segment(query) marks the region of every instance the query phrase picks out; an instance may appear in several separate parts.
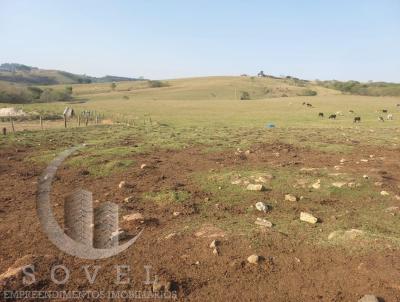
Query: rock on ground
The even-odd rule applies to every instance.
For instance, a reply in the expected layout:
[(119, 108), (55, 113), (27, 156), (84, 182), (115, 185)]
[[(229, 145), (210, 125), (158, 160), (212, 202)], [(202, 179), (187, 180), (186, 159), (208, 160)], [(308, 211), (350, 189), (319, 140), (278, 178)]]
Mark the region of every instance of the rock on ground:
[(265, 219), (259, 218), (257, 218), (255, 222), (255, 224), (260, 226), (267, 227), (269, 228), (273, 226), (273, 224), (269, 221)]
[(169, 281), (156, 281), (158, 282), (154, 282), (152, 288), (153, 292), (166, 292), (170, 291), (171, 287), (171, 282)]
[(129, 203), (134, 201), (134, 196), (128, 196), (130, 197), (126, 197), (124, 200), (125, 203)]
[(264, 185), (260, 184), (249, 184), (246, 189), (250, 191), (264, 191), (265, 189)]
[(320, 189), (321, 186), (319, 178), (316, 183), (312, 184), (312, 188), (316, 189)]
[(217, 240), (213, 240), (210, 244), (210, 248), (217, 248), (215, 247), (219, 246), (220, 242)]
[(286, 194), (285, 196), (285, 200), (288, 201), (294, 202), (297, 201), (297, 197), (291, 194)]
[(339, 188), (341, 188), (346, 185), (346, 182), (335, 182), (331, 184), (333, 185), (332, 186)]
[(379, 302), (378, 298), (376, 296), (372, 295), (365, 295), (360, 299), (359, 298), (358, 302)]
[(127, 215), (123, 216), (123, 220), (127, 221), (144, 220), (144, 218), (142, 214), (138, 213), (134, 213)]
[(258, 211), (265, 212), (267, 211), (268, 207), (265, 203), (261, 202), (257, 202), (255, 205), (255, 206)]
[(254, 255), (249, 256), (247, 259), (248, 262), (254, 264), (258, 264), (258, 263), (260, 259), (261, 258), (257, 255), (253, 254)]
[(317, 223), (318, 222), (318, 218), (317, 218), (311, 214), (310, 213), (302, 212), (300, 214), (300, 220), (303, 221), (313, 224)]

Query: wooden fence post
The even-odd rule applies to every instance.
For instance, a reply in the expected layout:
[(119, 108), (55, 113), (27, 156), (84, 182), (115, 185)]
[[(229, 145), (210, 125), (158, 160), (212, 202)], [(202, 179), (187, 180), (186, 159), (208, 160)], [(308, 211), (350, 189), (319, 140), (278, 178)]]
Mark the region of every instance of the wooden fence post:
[(87, 115), (86, 120), (86, 122), (85, 123), (87, 127), (89, 122), (89, 117)]
[(40, 116), (40, 126), (43, 131), (43, 120), (41, 114)]
[(80, 126), (80, 115), (78, 115), (78, 126)]
[(65, 113), (64, 116), (64, 127), (67, 128), (67, 118)]
[(96, 126), (98, 123), (98, 115), (96, 115), (95, 120)]
[(7, 128), (5, 127), (2, 128), (3, 135), (6, 135), (7, 133)]
[(11, 128), (12, 126), (13, 133), (15, 133), (14, 123), (12, 118), (10, 115)]

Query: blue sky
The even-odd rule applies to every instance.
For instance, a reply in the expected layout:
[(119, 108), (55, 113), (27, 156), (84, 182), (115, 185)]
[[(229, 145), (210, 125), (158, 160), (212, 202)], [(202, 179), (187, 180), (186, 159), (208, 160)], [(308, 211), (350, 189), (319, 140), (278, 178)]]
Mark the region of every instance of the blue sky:
[(189, 76), (254, 74), (260, 70), (273, 75), (291, 75), (307, 79), (380, 80), (400, 82), (400, 0), (369, 0), (337, 1), (312, 0), (297, 1), (291, 0), (269, 1), (181, 0), (163, 1), (148, 0), (134, 1), (30, 1), (0, 0), (0, 62), (16, 62), (44, 68), (64, 70), (77, 73), (99, 76), (108, 74), (115, 75), (164, 79)]

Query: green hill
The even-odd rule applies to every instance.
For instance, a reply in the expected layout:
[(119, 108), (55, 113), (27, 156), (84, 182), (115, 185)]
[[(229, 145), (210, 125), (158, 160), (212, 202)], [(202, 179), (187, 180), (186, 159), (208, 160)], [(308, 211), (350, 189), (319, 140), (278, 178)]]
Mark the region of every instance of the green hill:
[(80, 75), (58, 70), (47, 70), (16, 63), (5, 63), (0, 65), (0, 81), (3, 81), (28, 85), (43, 85), (66, 84), (89, 83), (95, 83), (119, 81), (133, 81), (137, 79), (133, 78), (121, 77), (115, 76), (95, 77), (84, 75)]

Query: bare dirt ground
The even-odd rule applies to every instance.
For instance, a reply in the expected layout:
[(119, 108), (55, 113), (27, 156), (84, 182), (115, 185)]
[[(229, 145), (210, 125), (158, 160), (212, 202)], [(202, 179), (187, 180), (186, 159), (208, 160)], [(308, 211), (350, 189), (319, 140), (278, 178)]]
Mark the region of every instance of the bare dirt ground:
[[(253, 223), (258, 214), (253, 212), (248, 214), (246, 209), (254, 203), (251, 199), (242, 204), (219, 204), (211, 192), (203, 190), (192, 173), (213, 173), (230, 169), (262, 169), (287, 167), (297, 169), (335, 167), (343, 156), (298, 148), (285, 144), (263, 145), (253, 146), (251, 155), (244, 157), (233, 152), (204, 153), (201, 148), (190, 148), (177, 151), (161, 151), (130, 156), (137, 164), (125, 171), (105, 177), (93, 178), (83, 169), (63, 166), (58, 172), (58, 176), (53, 186), (52, 199), (55, 213), (62, 224), (63, 198), (74, 188), (84, 188), (93, 192), (95, 201), (111, 201), (120, 204), (122, 214), (138, 212), (144, 216), (143, 222), (124, 222), (120, 225), (133, 236), (144, 228), (144, 232), (137, 242), (125, 252), (109, 259), (92, 261), (79, 259), (62, 253), (47, 238), (42, 232), (35, 212), (35, 202), (38, 177), (46, 165), (23, 161), (34, 151), (29, 148), (0, 150), (0, 163), (0, 273), (4, 272), (23, 256), (30, 255), (27, 260), (35, 265), (37, 283), (23, 287), (19, 278), (9, 280), (0, 286), (0, 290), (150, 290), (151, 286), (143, 283), (146, 278), (144, 266), (151, 265), (151, 276), (158, 275), (159, 279), (170, 281), (179, 301), (356, 301), (365, 294), (372, 293), (386, 301), (400, 301), (400, 249), (394, 245), (378, 240), (374, 243), (368, 242), (368, 252), (353, 252), (345, 245), (329, 246), (308, 240), (299, 233), (293, 234), (278, 231), (274, 228), (258, 228)], [(361, 176), (366, 174), (382, 182), (382, 189), (399, 195), (400, 159), (399, 151), (365, 146), (355, 153), (346, 155), (348, 163), (339, 171)], [(163, 190), (184, 190), (190, 193), (190, 198), (184, 202), (164, 205), (146, 201), (138, 197), (149, 191), (155, 192)], [(62, 264), (69, 268), (71, 276), (65, 285), (56, 285), (50, 279), (50, 269), (53, 264)], [(237, 228), (221, 227), (228, 216), (252, 218), (248, 223), (252, 231), (249, 236)], [(114, 265), (130, 265), (130, 282), (126, 284), (116, 284), (116, 270)], [(82, 265), (101, 265), (95, 284), (88, 283)], [(305, 209), (300, 200), (287, 208), (295, 218), (304, 209), (312, 210), (312, 205)], [(214, 255), (209, 246), (213, 239), (220, 239), (219, 255)], [(246, 259), (250, 254), (257, 254), (263, 257), (258, 265), (248, 263)], [(370, 160), (367, 168), (364, 163), (355, 164), (362, 158), (369, 158), (370, 154), (386, 160)], [(278, 198), (273, 191), (260, 192), (262, 199)], [(376, 201), (370, 199), (360, 201), (366, 209)], [(328, 203), (333, 210), (343, 210), (343, 204)], [(323, 228), (323, 223), (328, 217), (321, 217), (322, 222), (309, 228)], [(123, 180), (129, 184), (126, 188), (118, 189), (118, 183)], [(123, 202), (127, 196), (134, 196), (130, 202)], [(400, 206), (400, 201), (392, 201), (393, 206)], [(145, 170), (140, 168), (141, 163), (147, 163)], [(176, 233), (167, 239), (167, 234)], [(358, 244), (350, 241), (347, 245)], [(181, 212), (177, 217), (173, 212)]]

